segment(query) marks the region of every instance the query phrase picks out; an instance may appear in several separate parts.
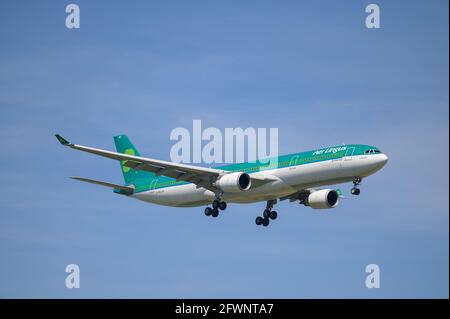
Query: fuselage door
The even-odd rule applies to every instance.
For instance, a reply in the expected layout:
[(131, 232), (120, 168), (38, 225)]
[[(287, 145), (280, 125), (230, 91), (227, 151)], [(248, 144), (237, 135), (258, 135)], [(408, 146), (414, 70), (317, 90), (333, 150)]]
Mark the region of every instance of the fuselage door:
[(347, 149), (344, 157), (344, 161), (351, 161), (355, 150), (355, 147), (350, 147), (348, 148)]
[(289, 164), (289, 169), (295, 169), (297, 164), (298, 164), (299, 155), (294, 155), (296, 156), (292, 156), (290, 161)]
[(158, 182), (158, 179), (153, 179), (155, 180), (152, 180), (149, 186), (149, 190), (153, 190), (156, 189), (156, 186)]

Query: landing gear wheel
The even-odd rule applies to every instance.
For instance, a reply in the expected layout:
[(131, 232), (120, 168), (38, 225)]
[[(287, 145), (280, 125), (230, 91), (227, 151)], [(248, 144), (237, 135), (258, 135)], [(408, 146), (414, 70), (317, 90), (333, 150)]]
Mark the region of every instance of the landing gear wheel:
[(259, 216), (258, 216), (255, 221), (256, 225), (258, 225), (258, 226), (262, 224), (263, 222), (263, 218)]
[(209, 207), (206, 207), (204, 211), (204, 213), (206, 216), (210, 216), (211, 215), (213, 210)]
[(211, 217), (212, 216), (213, 217), (217, 217), (219, 214), (219, 212), (217, 208), (216, 208), (212, 209)]
[(271, 211), (269, 217), (270, 219), (275, 220), (277, 217), (277, 212), (275, 211)]
[(220, 201), (216, 199), (216, 200), (213, 201), (212, 204), (213, 209), (215, 209), (219, 208), (220, 204)]
[(359, 195), (360, 193), (360, 188), (359, 190), (358, 185), (362, 182), (362, 178), (360, 177), (355, 177), (353, 180), (353, 188), (351, 190), (351, 194), (354, 195)]
[(262, 217), (260, 216), (256, 218), (256, 224), (258, 225), (262, 225), (266, 227), (270, 224), (270, 219), (274, 220), (277, 218), (277, 214), (278, 215), (276, 211), (272, 211), (273, 207), (277, 202), (276, 198), (273, 200), (268, 200)]
[(224, 210), (228, 207), (227, 206), (226, 202), (222, 201), (222, 203), (221, 201), (218, 208), (223, 211)]

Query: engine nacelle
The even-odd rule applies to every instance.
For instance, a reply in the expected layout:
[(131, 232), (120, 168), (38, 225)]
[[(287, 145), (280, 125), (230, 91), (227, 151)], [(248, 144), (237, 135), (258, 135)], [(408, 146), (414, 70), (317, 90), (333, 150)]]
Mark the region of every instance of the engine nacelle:
[(307, 201), (307, 205), (314, 209), (327, 209), (336, 207), (339, 203), (339, 195), (336, 190), (328, 189), (325, 189), (313, 192), (308, 196)]
[(224, 192), (229, 192), (234, 193), (243, 191), (248, 190), (251, 186), (251, 179), (249, 175), (245, 173), (241, 172), (236, 172), (234, 173), (230, 173), (223, 176), (218, 180), (216, 182), (216, 187), (220, 188)]

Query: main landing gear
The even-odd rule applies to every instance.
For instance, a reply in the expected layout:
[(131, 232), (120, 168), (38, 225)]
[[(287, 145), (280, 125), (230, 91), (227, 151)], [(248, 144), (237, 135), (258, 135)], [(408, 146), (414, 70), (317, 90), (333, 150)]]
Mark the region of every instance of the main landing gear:
[(263, 213), (263, 217), (259, 216), (256, 218), (255, 223), (258, 225), (268, 226), (270, 222), (270, 219), (275, 220), (277, 217), (277, 212), (272, 210), (273, 209), (273, 205), (276, 204), (276, 200), (268, 200), (267, 203), (266, 208)]
[(360, 194), (360, 190), (357, 186), (361, 183), (362, 179), (360, 177), (356, 177), (353, 179), (353, 183), (354, 187), (351, 190), (351, 194), (354, 195), (358, 195)]
[(217, 217), (219, 214), (219, 210), (225, 210), (227, 206), (226, 202), (222, 201), (219, 199), (215, 199), (212, 203), (212, 208), (210, 207), (206, 207), (204, 211), (204, 214), (207, 216)]

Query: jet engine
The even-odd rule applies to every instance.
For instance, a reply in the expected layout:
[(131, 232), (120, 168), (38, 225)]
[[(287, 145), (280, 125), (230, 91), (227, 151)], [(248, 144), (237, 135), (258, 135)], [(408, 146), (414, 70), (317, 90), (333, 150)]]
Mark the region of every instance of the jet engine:
[(245, 173), (241, 172), (236, 172), (234, 173), (230, 173), (223, 176), (218, 180), (217, 180), (215, 185), (219, 188), (224, 192), (229, 192), (234, 193), (243, 191), (248, 190), (251, 186), (251, 179), (249, 175)]
[(305, 202), (305, 205), (309, 206), (314, 209), (327, 209), (336, 207), (339, 203), (339, 197), (338, 193), (334, 190), (330, 189), (322, 189), (324, 190), (320, 190), (312, 192), (307, 198)]

